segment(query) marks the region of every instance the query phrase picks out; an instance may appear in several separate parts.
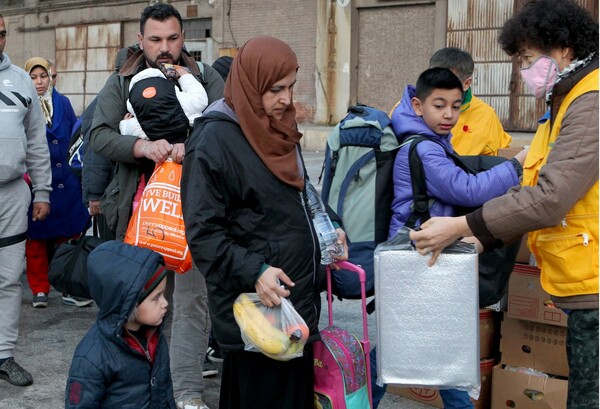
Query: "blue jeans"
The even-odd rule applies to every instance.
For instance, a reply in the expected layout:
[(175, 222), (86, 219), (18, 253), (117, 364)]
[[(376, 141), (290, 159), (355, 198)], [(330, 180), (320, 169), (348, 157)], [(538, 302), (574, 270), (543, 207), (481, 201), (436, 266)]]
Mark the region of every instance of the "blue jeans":
[[(474, 409), (474, 406), (469, 397), (467, 392), (454, 389), (439, 390), (439, 392), (445, 409)], [(386, 391), (387, 385), (379, 386), (376, 384), (377, 374), (376, 347), (370, 351), (371, 375), (372, 397), (373, 405), (373, 409), (377, 409), (378, 406)]]

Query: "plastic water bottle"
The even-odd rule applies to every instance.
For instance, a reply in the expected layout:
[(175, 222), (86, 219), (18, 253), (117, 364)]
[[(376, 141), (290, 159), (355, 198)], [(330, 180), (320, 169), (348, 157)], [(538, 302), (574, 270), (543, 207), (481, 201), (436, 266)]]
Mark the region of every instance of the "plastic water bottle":
[(334, 262), (334, 256), (343, 254), (343, 246), (339, 244), (337, 234), (323, 204), (319, 194), (312, 184), (308, 182), (306, 186), (307, 195), (312, 218), (313, 225), (318, 236), (321, 253), (321, 264), (326, 265), (330, 264)]

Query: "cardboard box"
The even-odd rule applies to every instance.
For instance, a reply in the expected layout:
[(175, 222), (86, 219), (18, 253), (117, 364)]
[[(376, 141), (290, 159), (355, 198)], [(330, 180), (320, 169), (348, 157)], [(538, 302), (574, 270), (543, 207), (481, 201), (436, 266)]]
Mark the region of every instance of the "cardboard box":
[(505, 409), (509, 408), (522, 409), (565, 409), (567, 399), (568, 381), (562, 379), (541, 377), (533, 375), (506, 370), (503, 365), (499, 365), (493, 368), (492, 385), (491, 409)]
[(554, 375), (568, 377), (569, 369), (566, 351), (566, 340), (567, 328), (509, 318), (505, 318), (501, 325), (501, 341), (502, 363), (513, 366), (530, 368)]
[(485, 359), (498, 356), (499, 349), (500, 333), (499, 329), (500, 327), (500, 313), (486, 309), (480, 309), (479, 314), (480, 347), (480, 359)]
[(550, 295), (542, 289), (540, 278), (540, 271), (537, 267), (519, 264), (515, 264), (509, 283), (509, 288), (508, 313), (509, 317), (522, 319), (554, 325), (563, 326), (567, 326), (567, 320), (568, 316), (560, 309), (554, 306)]
[(567, 326), (567, 315), (561, 310), (555, 307), (550, 298), (550, 295), (542, 289), (540, 281), (540, 272), (537, 267), (525, 265), (516, 264), (510, 277), (508, 291), (508, 305), (507, 316), (510, 318), (539, 322), (546, 324), (562, 326)]
[(509, 159), (512, 158), (521, 151), (524, 149), (522, 148), (499, 148), (497, 152), (497, 156), (502, 157)]
[[(416, 388), (408, 388), (392, 385), (388, 385), (387, 392), (435, 407), (440, 408), (444, 407), (443, 402), (437, 389), (414, 387)], [(478, 400), (473, 402), (476, 409), (489, 409), (491, 403), (492, 381), (492, 371), (497, 362), (497, 359), (486, 359), (480, 361), (481, 387), (480, 396)]]

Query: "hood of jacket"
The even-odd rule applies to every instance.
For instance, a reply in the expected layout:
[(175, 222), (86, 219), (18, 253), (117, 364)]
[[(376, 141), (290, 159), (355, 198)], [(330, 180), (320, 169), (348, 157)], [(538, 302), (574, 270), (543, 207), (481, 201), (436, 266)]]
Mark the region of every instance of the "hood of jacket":
[(416, 94), (415, 86), (409, 85), (405, 89), (403, 96), (401, 100), (394, 109), (391, 116), (391, 124), (395, 134), (401, 142), (408, 137), (415, 135), (427, 136), (433, 139), (437, 142), (443, 145), (446, 150), (453, 151), (450, 143), (451, 133), (444, 135), (439, 135), (432, 131), (424, 121), (422, 117), (417, 115), (413, 109), (411, 100)]
[(130, 245), (117, 241), (108, 241), (103, 243), (90, 253), (87, 263), (90, 294), (98, 306), (97, 324), (100, 331), (106, 338), (113, 339), (121, 337), (127, 319), (137, 304), (139, 296), (145, 284), (155, 271), (157, 265), (163, 263), (161, 255), (150, 250)]
[(0, 71), (4, 70), (8, 68), (12, 65), (12, 63), (9, 57), (6, 53), (2, 53), (0, 61)]

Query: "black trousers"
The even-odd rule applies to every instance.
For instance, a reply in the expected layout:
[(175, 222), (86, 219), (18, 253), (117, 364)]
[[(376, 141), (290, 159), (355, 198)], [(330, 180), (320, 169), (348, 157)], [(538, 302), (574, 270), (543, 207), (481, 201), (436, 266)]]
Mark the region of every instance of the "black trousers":
[(219, 409), (314, 409), (314, 395), (313, 354), (312, 345), (306, 345), (304, 349), (304, 356), (285, 362), (274, 360), (260, 353), (243, 351), (228, 352), (224, 351), (224, 357)]

